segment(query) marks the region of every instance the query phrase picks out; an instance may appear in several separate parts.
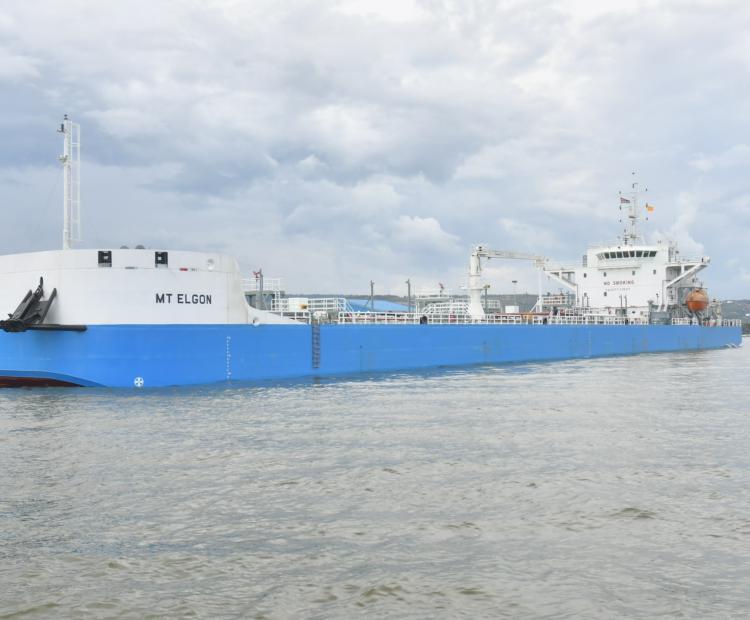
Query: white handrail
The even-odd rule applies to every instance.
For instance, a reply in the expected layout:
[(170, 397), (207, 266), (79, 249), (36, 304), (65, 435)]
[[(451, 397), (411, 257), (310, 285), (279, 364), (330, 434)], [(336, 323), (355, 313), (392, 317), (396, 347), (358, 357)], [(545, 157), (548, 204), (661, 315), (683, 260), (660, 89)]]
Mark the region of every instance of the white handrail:
[(399, 324), (403, 325), (424, 323), (445, 325), (458, 324), (540, 325), (545, 324), (580, 325), (643, 325), (648, 323), (644, 318), (628, 318), (620, 316), (604, 315), (564, 315), (550, 316), (530, 313), (522, 314), (492, 314), (479, 318), (475, 318), (467, 314), (439, 314), (392, 312), (379, 313), (359, 312), (339, 312), (338, 319), (339, 324)]

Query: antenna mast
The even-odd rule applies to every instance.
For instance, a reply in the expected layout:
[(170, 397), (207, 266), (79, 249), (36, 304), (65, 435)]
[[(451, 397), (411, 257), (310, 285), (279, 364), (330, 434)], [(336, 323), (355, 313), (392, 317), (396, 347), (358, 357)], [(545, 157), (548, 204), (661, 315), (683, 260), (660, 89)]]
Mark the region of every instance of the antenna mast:
[(64, 188), (64, 212), (63, 235), (63, 250), (70, 249), (72, 242), (81, 240), (80, 217), (80, 125), (72, 122), (66, 114), (57, 132), (63, 134), (64, 151), (59, 159), (63, 166)]
[(640, 218), (640, 212), (639, 195), (648, 191), (647, 189), (641, 190), (637, 189), (639, 183), (634, 181), (631, 185), (631, 190), (628, 192), (620, 192), (620, 209), (623, 210), (623, 206), (627, 207), (628, 226), (625, 230), (622, 238), (625, 245), (635, 245), (643, 239), (638, 232), (638, 221)]

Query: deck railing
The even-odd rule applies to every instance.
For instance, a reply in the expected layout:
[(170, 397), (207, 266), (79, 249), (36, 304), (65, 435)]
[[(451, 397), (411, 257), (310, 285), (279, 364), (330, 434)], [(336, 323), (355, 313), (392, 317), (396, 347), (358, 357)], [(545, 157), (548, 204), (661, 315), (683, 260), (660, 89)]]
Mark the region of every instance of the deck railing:
[(739, 319), (708, 319), (688, 318), (682, 317), (684, 318), (673, 318), (671, 322), (674, 325), (691, 325), (711, 327), (741, 327), (743, 322)]
[[(648, 325), (647, 319), (640, 317), (627, 318), (620, 316), (588, 314), (584, 315), (562, 315), (550, 316), (543, 314), (505, 314), (487, 315), (481, 318), (474, 318), (467, 314), (433, 314), (398, 312), (347, 312), (338, 312), (337, 324), (380, 325), (413, 325), (417, 324), (448, 325), (462, 324), (467, 325), (483, 324), (508, 325)], [(671, 325), (695, 325), (707, 327), (741, 327), (743, 321), (736, 319), (709, 319), (699, 322), (695, 319), (685, 318), (675, 318), (671, 320)], [(289, 311), (277, 313), (283, 316), (304, 323), (317, 322), (316, 313), (308, 311)], [(326, 317), (320, 322), (328, 322)]]
[(609, 315), (563, 315), (551, 316), (539, 314), (507, 314), (487, 315), (481, 318), (475, 318), (465, 314), (440, 314), (341, 312), (338, 316), (338, 323), (343, 324), (400, 324), (404, 325), (415, 324), (438, 324), (442, 325), (461, 324), (541, 325), (546, 324), (585, 325), (609, 325), (646, 324), (645, 318), (628, 318)]

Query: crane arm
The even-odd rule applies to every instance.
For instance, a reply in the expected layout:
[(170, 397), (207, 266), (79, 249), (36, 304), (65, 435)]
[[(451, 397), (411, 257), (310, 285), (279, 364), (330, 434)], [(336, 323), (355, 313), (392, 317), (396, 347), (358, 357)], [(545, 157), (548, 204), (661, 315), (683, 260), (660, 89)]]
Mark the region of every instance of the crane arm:
[[(481, 260), (494, 258), (524, 260), (533, 261), (536, 268), (543, 269), (548, 260), (546, 257), (532, 254), (500, 250), (495, 250), (479, 245), (474, 247), (470, 257), (469, 282), (468, 286), (470, 299), (469, 306), (469, 313), (475, 318), (480, 318), (484, 316), (484, 310), (481, 304), (481, 296), (482, 288), (480, 279), (482, 269)], [(540, 282), (540, 297), (541, 295), (541, 280)]]
[[(549, 259), (543, 256), (534, 254), (511, 251), (499, 250), (494, 250), (481, 245), (475, 247), (472, 254), (473, 257), (490, 259), (491, 258), (526, 260), (534, 262), (536, 267), (542, 267)], [(479, 264), (480, 269), (481, 271), (481, 264)]]

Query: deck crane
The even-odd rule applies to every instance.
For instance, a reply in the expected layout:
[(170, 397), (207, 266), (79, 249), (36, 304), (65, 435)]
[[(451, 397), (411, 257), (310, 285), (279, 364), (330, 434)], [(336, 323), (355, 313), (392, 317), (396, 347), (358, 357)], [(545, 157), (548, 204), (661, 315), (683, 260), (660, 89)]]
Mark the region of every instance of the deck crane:
[(537, 303), (541, 304), (541, 273), (548, 260), (545, 256), (509, 251), (495, 250), (479, 245), (473, 248), (470, 258), (470, 264), (468, 284), (469, 298), (469, 314), (473, 319), (482, 319), (485, 315), (481, 300), (483, 288), (481, 284), (482, 260), (494, 258), (524, 260), (532, 261), (539, 272), (539, 299)]

